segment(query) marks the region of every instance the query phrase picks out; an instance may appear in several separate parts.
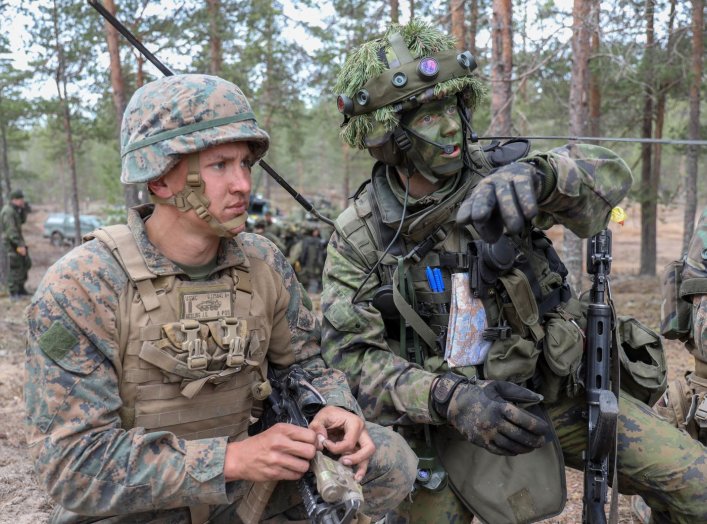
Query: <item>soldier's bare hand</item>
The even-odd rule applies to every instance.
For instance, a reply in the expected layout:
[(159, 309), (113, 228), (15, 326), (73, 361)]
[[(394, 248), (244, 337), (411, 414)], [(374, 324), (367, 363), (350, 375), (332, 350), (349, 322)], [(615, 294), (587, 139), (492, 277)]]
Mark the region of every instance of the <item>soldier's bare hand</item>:
[(355, 414), (335, 406), (326, 406), (316, 415), (310, 424), (310, 428), (325, 439), (322, 444), (334, 454), (342, 455), (340, 461), (346, 466), (356, 466), (355, 479), (360, 482), (365, 475), (370, 457), (375, 453), (375, 445), (366, 429), (364, 420)]
[(27, 254), (27, 248), (24, 246), (20, 246), (16, 248), (16, 252), (20, 255), (22, 256), (26, 256)]
[(265, 431), (242, 441), (229, 443), (227, 447), (224, 466), (224, 474), (226, 481), (239, 480), (247, 480), (257, 482), (261, 482), (273, 480), (298, 480), (309, 468), (310, 462), (317, 450), (318, 437), (316, 432), (311, 429), (290, 424), (278, 423)]

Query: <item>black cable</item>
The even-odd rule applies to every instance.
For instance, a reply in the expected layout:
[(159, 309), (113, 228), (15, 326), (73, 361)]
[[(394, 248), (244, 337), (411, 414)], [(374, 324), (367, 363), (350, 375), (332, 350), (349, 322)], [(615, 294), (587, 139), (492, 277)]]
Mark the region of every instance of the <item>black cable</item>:
[[(368, 272), (363, 282), (360, 284), (351, 300), (351, 304), (356, 304), (358, 295), (364, 286), (381, 263), (383, 259), (397, 240), (401, 232), (405, 218), (407, 206), (409, 198), (410, 181), (412, 171), (411, 166), (408, 166), (407, 171), (406, 178), (405, 193), (402, 212), (399, 226), (393, 238), (382, 254), (378, 259), (375, 265)], [(390, 168), (386, 165), (386, 169)]]

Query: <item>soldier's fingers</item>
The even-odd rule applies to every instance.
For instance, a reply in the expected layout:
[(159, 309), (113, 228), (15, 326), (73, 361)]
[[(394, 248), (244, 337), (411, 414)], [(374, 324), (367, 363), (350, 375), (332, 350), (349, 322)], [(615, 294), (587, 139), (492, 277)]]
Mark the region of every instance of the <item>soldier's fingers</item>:
[(366, 461), (374, 454), (376, 447), (366, 429), (361, 434), (358, 440), (358, 450), (351, 452), (346, 452), (346, 455), (342, 459), (342, 463), (349, 465), (359, 464), (364, 461)]
[(516, 440), (509, 438), (504, 434), (499, 432), (495, 436), (493, 440), (494, 445), (505, 453), (502, 454), (511, 455), (515, 455), (527, 453), (539, 446), (531, 446), (525, 443), (516, 441)]
[(471, 200), (470, 218), (473, 223), (480, 222), (486, 222), (490, 217), (497, 204), (496, 194), (494, 184), (484, 181), (474, 190), (470, 198)]
[(525, 224), (525, 220), (520, 211), (520, 207), (517, 201), (513, 185), (509, 181), (503, 180), (497, 180), (494, 185), (499, 208), (502, 219), (509, 233), (514, 234), (520, 232), (523, 228)]
[(533, 179), (528, 176), (518, 176), (513, 179), (513, 183), (518, 204), (525, 219), (529, 220), (535, 217), (538, 212), (538, 208)]

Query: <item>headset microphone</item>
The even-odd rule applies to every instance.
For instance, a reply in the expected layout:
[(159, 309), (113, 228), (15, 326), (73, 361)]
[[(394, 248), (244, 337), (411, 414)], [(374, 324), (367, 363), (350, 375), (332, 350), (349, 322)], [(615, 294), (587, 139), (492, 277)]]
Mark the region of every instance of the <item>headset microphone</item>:
[(455, 149), (455, 144), (441, 144), (428, 139), (406, 126), (401, 126), (402, 128), (424, 142), (440, 149), (446, 154), (448, 155), (453, 153)]

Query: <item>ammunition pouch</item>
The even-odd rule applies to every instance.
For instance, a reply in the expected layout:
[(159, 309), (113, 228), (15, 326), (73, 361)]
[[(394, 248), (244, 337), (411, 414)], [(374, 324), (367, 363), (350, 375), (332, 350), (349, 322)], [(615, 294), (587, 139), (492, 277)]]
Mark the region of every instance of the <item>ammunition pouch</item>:
[(659, 336), (636, 319), (629, 317), (619, 316), (617, 320), (617, 327), (619, 347), (619, 357), (621, 366), (620, 375), (621, 388), (635, 398), (651, 406), (662, 396), (667, 387), (667, 368), (664, 350)]
[(682, 274), (685, 258), (671, 262), (664, 268), (662, 276), (662, 295), (660, 325), (660, 332), (667, 339), (676, 339), (684, 342), (688, 340), (691, 334), (692, 323), (691, 304), (680, 294), (682, 283)]

